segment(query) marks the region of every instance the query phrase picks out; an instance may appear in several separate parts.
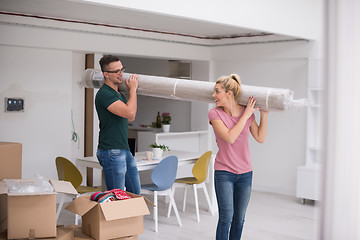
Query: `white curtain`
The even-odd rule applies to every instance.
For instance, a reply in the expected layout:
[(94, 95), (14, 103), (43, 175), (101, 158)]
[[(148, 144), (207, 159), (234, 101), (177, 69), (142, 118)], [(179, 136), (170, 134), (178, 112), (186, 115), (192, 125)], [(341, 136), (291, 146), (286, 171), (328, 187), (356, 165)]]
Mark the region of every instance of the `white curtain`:
[(326, 96), (324, 100), (325, 110), (324, 117), (327, 121), (324, 127), (324, 152), (323, 156), (324, 174), (322, 180), (323, 192), (321, 208), (321, 222), (318, 238), (324, 240), (351, 240), (360, 239), (360, 0), (325, 0), (326, 25), (325, 44), (325, 88)]

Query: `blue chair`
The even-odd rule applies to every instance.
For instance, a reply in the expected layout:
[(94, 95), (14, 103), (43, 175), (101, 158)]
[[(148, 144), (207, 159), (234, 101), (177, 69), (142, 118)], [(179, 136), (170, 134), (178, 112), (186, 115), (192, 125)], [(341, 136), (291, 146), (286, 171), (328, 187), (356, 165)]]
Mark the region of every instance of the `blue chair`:
[(158, 203), (158, 196), (168, 196), (170, 200), (171, 205), (174, 210), (179, 226), (183, 226), (174, 200), (174, 195), (172, 189), (173, 184), (174, 184), (177, 172), (178, 162), (178, 158), (175, 156), (170, 156), (161, 160), (158, 164), (153, 170), (151, 174), (151, 178), (152, 182), (151, 184), (146, 184), (141, 186), (141, 194), (154, 194), (154, 207), (153, 216), (155, 223), (155, 232), (158, 232), (158, 211), (157, 207)]

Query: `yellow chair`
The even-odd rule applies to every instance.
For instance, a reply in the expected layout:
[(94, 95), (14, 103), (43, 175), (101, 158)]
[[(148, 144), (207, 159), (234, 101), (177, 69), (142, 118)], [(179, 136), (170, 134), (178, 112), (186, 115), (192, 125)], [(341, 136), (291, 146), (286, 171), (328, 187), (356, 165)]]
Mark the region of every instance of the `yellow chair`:
[[(207, 151), (201, 156), (199, 158), (195, 163), (192, 170), (193, 177), (188, 177), (184, 178), (176, 179), (173, 187), (173, 195), (176, 188), (184, 188), (183, 211), (185, 211), (186, 201), (186, 192), (187, 188), (192, 187), (194, 192), (195, 204), (197, 217), (197, 221), (200, 222), (199, 209), (198, 199), (197, 194), (197, 188), (203, 188), (204, 192), (208, 205), (210, 213), (214, 215), (213, 209), (210, 200), (208, 192), (206, 186), (205, 181), (208, 175), (208, 168), (212, 153), (211, 151)], [(168, 211), (168, 218), (170, 215), (171, 205), (170, 203)]]
[[(82, 194), (102, 191), (102, 187), (81, 186), (83, 179), (81, 172), (78, 169), (71, 161), (63, 157), (56, 157), (55, 161), (59, 180), (68, 181), (72, 183), (72, 184), (79, 194), (77, 197)], [(58, 220), (58, 218), (60, 214), (60, 212), (64, 203), (64, 197), (63, 195), (59, 205), (56, 216)], [(75, 224), (77, 225), (79, 217), (80, 216), (76, 215), (75, 220)]]

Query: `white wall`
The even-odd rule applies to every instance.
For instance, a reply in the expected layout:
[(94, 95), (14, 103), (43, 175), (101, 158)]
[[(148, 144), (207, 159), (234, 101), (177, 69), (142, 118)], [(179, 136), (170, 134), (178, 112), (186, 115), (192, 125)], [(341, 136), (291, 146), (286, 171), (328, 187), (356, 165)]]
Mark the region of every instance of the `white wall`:
[[(32, 177), (36, 172), (52, 178), (57, 178), (54, 161), (55, 156), (60, 155), (74, 158), (82, 154), (83, 148), (83, 108), (83, 90), (78, 87), (76, 82), (80, 79), (84, 66), (84, 53), (111, 53), (126, 56), (135, 56), (139, 58), (168, 59), (182, 59), (199, 61), (197, 67), (193, 69), (193, 77), (214, 81), (221, 75), (236, 72), (240, 74), (244, 84), (288, 88), (294, 90), (296, 98), (305, 97), (307, 80), (306, 58), (309, 54), (308, 43), (301, 42), (266, 44), (255, 44), (208, 48), (196, 46), (140, 39), (123, 38), (115, 36), (41, 28), (26, 26), (0, 25), (0, 32), (5, 33), (0, 35), (1, 63), (0, 69), (1, 76), (0, 99), (4, 99), (5, 95), (21, 97), (25, 96), (25, 113), (5, 113), (0, 111), (1, 125), (0, 141), (20, 141), (24, 144), (23, 159), (23, 177)], [(253, 187), (272, 191), (295, 195), (296, 166), (303, 164), (305, 160), (305, 112), (289, 112), (283, 113), (270, 113), (268, 140), (262, 145), (251, 143), (255, 174)], [(198, 114), (193, 117), (188, 116), (188, 128), (204, 126), (196, 124), (200, 111), (196, 110), (196, 105), (189, 107), (189, 112)], [(72, 126), (71, 117), (71, 108), (74, 114), (75, 131), (80, 135), (80, 150), (71, 139)], [(0, 20), (17, 21), (36, 24), (38, 20), (26, 20), (0, 16)], [(207, 125), (207, 110), (202, 110), (200, 121)], [(69, 24), (56, 23), (58, 27), (69, 27)], [(100, 30), (95, 26), (92, 30)], [(201, 74), (203, 70), (208, 72)]]
[[(72, 73), (72, 52), (66, 51), (6, 46), (0, 46), (0, 66), (1, 80), (0, 90), (1, 108), (0, 115), (1, 122), (0, 129), (0, 141), (10, 141), (23, 143), (22, 174), (23, 178), (33, 178), (36, 173), (47, 177), (53, 177), (57, 176), (55, 168), (55, 157), (59, 155), (70, 157), (72, 152), (71, 131), (72, 83), (73, 76)], [(4, 112), (4, 97), (17, 97), (24, 98), (25, 112)]]
[(77, 136), (77, 141), (72, 141), (72, 145), (71, 158), (73, 160), (77, 157), (84, 157), (84, 128), (85, 110), (84, 105), (85, 107), (84, 99), (85, 101), (85, 92), (84, 87), (80, 86), (79, 81), (81, 81), (84, 68), (85, 68), (85, 54), (76, 52), (72, 52), (72, 95), (71, 93), (72, 119), (71, 132), (75, 132)]

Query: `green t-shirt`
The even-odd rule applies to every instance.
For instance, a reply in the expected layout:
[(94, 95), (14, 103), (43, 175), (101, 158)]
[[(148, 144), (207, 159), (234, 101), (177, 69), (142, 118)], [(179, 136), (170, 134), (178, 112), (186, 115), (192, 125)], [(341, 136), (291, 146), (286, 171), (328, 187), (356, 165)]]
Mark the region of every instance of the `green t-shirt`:
[(99, 89), (96, 95), (95, 100), (95, 105), (99, 120), (99, 126), (100, 130), (99, 135), (98, 148), (103, 150), (116, 149), (129, 150), (128, 139), (128, 119), (115, 115), (106, 109), (113, 103), (118, 100), (120, 100), (125, 103), (128, 101), (123, 96), (109, 86), (105, 84)]

